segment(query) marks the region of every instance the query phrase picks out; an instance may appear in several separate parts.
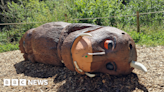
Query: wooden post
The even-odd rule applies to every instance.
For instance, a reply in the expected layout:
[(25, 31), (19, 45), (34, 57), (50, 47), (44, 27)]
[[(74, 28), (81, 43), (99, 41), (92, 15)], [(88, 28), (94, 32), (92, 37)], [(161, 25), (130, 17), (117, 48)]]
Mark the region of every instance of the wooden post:
[(65, 16), (65, 22), (68, 22), (67, 15), (68, 14), (63, 15)]
[(139, 12), (137, 10), (137, 32), (140, 33), (140, 29), (139, 18)]

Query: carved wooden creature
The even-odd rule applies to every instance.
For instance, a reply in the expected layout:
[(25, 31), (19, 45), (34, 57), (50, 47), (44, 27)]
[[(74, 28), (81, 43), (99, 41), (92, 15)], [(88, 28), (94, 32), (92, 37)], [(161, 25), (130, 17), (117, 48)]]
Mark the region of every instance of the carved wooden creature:
[(47, 23), (39, 27), (28, 30), (23, 36), (20, 41), (20, 45), (19, 45), (21, 52), (25, 54), (24, 55), (25, 60), (29, 60), (32, 62), (39, 62), (47, 64), (50, 64), (58, 66), (65, 66), (69, 69), (73, 71), (75, 71), (81, 74), (85, 74), (91, 77), (93, 77), (96, 75), (90, 73), (98, 72), (107, 73), (111, 75), (116, 75), (127, 74), (131, 73), (134, 68), (135, 68), (145, 71), (143, 72), (147, 72), (147, 70), (145, 66), (140, 63), (136, 62), (137, 60), (137, 56), (135, 44), (132, 38), (125, 32), (119, 29), (113, 27), (105, 26), (100, 26), (91, 24), (81, 23), (74, 23), (74, 24), (63, 22), (53, 22), (51, 23)]

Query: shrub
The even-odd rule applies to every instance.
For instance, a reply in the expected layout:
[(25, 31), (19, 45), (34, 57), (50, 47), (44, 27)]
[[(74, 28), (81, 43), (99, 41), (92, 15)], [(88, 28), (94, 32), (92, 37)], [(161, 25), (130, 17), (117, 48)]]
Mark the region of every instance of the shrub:
[(8, 6), (9, 10), (2, 13), (4, 14), (6, 18), (4, 22), (13, 23), (17, 23), (24, 22), (22, 23), (37, 22), (41, 22), (39, 23), (30, 24), (18, 25), (11, 25), (7, 26), (2, 30), (8, 32), (7, 38), (10, 37), (10, 39), (15, 40), (16, 38), (16, 41), (20, 39), (17, 38), (19, 38), (28, 30), (32, 28), (37, 27), (47, 22), (60, 21), (64, 21), (64, 14), (67, 13), (67, 12), (62, 5), (59, 5), (63, 2), (62, 1), (52, 0), (47, 1), (31, 0), (19, 0), (19, 2), (18, 3), (12, 2), (8, 2)]
[[(13, 2), (8, 2), (8, 10), (2, 12), (2, 16), (3, 14), (5, 16), (3, 22), (12, 23), (17, 23), (21, 22), (25, 23), (32, 22), (40, 22), (38, 23), (19, 25), (9, 25), (3, 28), (2, 33), (1, 35), (0, 33), (0, 45), (3, 45), (7, 46), (6, 42), (7, 43), (14, 42), (18, 42), (19, 40), (23, 35), (26, 31), (32, 28), (37, 27), (47, 22), (64, 21), (65, 21), (65, 16), (66, 14), (68, 18), (68, 22), (75, 23), (75, 22), (80, 23), (91, 23), (106, 26), (114, 26), (125, 31), (129, 33), (135, 41), (136, 43), (143, 44), (154, 45), (152, 44), (164, 45), (164, 36), (161, 34), (164, 34), (163, 26), (164, 22), (163, 17), (164, 17), (164, 13), (152, 14), (144, 15), (140, 15), (141, 34), (135, 32), (136, 28), (136, 16), (125, 17), (121, 17), (119, 16), (125, 15), (135, 15), (137, 10), (141, 13), (149, 12), (162, 11), (164, 10), (164, 1), (162, 0), (19, 0), (17, 3)], [(96, 17), (110, 17), (112, 18), (107, 18), (97, 19), (79, 20), (73, 20), (71, 19), (90, 18), (94, 18)], [(112, 17), (110, 16), (117, 16), (119, 17)]]

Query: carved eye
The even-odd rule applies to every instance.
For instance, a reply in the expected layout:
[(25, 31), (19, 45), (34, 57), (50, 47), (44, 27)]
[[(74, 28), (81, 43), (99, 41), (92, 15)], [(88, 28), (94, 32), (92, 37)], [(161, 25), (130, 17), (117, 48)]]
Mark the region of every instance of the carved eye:
[(113, 64), (109, 62), (109, 63), (106, 64), (106, 68), (109, 70), (114, 70), (114, 65)]
[(113, 41), (111, 40), (106, 40), (104, 43), (104, 47), (107, 49), (112, 49), (113, 47)]

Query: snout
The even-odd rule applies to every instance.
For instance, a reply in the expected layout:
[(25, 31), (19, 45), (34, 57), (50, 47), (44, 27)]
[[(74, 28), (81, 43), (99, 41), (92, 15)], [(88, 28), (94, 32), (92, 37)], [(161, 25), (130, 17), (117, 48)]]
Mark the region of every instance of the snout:
[(135, 43), (131, 37), (127, 34), (123, 33), (124, 36), (125, 34), (125, 38), (121, 38), (124, 39), (128, 39), (126, 40), (128, 45), (127, 44), (129, 51), (129, 57), (130, 71), (131, 71), (136, 68), (137, 69), (144, 71), (142, 72), (147, 72), (147, 71), (146, 67), (142, 64), (138, 62), (136, 62), (137, 60), (137, 53), (135, 45)]

